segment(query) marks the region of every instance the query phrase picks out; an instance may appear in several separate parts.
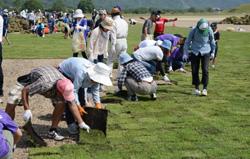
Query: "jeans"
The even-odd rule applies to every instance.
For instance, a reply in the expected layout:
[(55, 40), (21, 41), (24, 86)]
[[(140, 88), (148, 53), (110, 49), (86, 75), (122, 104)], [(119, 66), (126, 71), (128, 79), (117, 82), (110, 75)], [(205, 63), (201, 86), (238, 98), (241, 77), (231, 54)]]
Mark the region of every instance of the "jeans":
[(207, 89), (208, 82), (209, 78), (209, 73), (208, 69), (209, 67), (210, 55), (209, 53), (202, 56), (200, 54), (197, 56), (191, 53), (191, 60), (192, 76), (192, 83), (195, 87), (197, 90), (199, 87), (200, 82), (199, 75), (199, 70), (200, 64), (201, 62), (202, 74), (202, 79), (203, 89)]
[[(68, 104), (65, 109), (66, 117), (66, 121), (68, 125), (75, 122), (75, 120), (70, 110)], [(85, 106), (85, 88), (80, 88), (78, 92), (78, 96), (79, 100), (81, 106)]]
[(2, 67), (2, 59), (3, 61), (2, 54), (2, 44), (0, 41), (0, 96), (3, 96), (3, 84), (4, 80), (3, 82), (4, 77)]

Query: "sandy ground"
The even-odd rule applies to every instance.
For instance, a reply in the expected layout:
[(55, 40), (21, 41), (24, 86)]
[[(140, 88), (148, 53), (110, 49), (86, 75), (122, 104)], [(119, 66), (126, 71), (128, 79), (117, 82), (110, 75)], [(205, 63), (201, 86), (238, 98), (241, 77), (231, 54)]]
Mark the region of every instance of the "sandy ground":
[[(39, 95), (36, 95), (30, 99), (30, 104), (33, 117), (32, 121), (35, 129), (46, 141), (50, 147), (59, 146), (66, 143), (75, 143), (73, 139), (69, 137), (66, 128), (66, 123), (62, 121), (59, 125), (62, 135), (66, 136), (67, 139), (62, 142), (56, 142), (53, 140), (47, 138), (46, 136), (51, 124), (51, 114), (53, 110), (53, 107), (49, 100)], [(4, 104), (0, 106), (1, 108), (5, 108), (7, 99), (8, 93), (10, 89), (15, 83), (17, 77), (26, 73), (30, 72), (31, 69), (38, 66), (47, 65), (56, 65), (63, 60), (57, 59), (44, 60), (39, 59), (39, 60), (3, 60), (4, 78)], [(21, 141), (17, 146), (15, 153), (15, 159), (26, 159), (28, 151), (27, 142), (27, 137), (24, 133), (24, 136)], [(16, 116), (15, 120), (21, 127), (24, 123), (22, 117), (23, 111), (23, 107), (16, 107)]]
[[(191, 15), (184, 16), (186, 15), (178, 16), (180, 15), (174, 16), (165, 16), (165, 15), (161, 17), (174, 18), (178, 18), (178, 20), (175, 24), (175, 26), (180, 27), (185, 27), (187, 28), (196, 25), (197, 21), (201, 18), (203, 17), (207, 19), (210, 22), (219, 22), (226, 18), (227, 17), (229, 17), (229, 15), (220, 15), (202, 16), (189, 16)], [(230, 30), (235, 29), (233, 30), (238, 31), (239, 29), (243, 30), (242, 29), (247, 32), (250, 32), (250, 25), (241, 25), (223, 24), (219, 24), (218, 27), (219, 30), (223, 30), (224, 31), (230, 29)], [(141, 16), (135, 16), (133, 17), (126, 17), (129, 18), (133, 18), (140, 23), (141, 23), (145, 22), (139, 18)], [(166, 26), (173, 26), (173, 23), (171, 22), (169, 23), (167, 23)], [(144, 18), (147, 18), (145, 15)], [(243, 15), (238, 15), (241, 16)]]

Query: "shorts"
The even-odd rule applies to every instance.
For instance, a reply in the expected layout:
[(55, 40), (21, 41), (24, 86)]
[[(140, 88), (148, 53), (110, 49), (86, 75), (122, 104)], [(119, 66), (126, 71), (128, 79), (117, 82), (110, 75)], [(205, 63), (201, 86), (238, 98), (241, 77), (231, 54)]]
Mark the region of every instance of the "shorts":
[(22, 91), (24, 87), (23, 85), (18, 82), (17, 81), (16, 85), (11, 88), (9, 92), (8, 97), (7, 103), (10, 104), (18, 105), (22, 105)]

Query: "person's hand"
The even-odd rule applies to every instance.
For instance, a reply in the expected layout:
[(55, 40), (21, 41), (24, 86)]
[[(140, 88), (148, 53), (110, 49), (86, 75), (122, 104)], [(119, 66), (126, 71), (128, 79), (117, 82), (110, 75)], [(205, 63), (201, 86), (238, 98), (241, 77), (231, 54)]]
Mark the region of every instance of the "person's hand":
[(27, 109), (27, 111), (26, 109), (23, 115), (23, 118), (25, 122), (28, 122), (32, 117), (32, 115), (31, 110)]
[(102, 107), (101, 103), (96, 103), (95, 105), (97, 109), (102, 109)]
[(188, 60), (188, 55), (186, 54), (184, 54), (182, 58), (184, 62), (187, 62)]
[(210, 58), (211, 60), (214, 59), (215, 55), (214, 53), (211, 53)]
[(78, 110), (81, 116), (85, 114), (88, 114), (84, 109), (82, 106), (78, 105), (77, 108), (78, 106)]
[(178, 19), (179, 18), (174, 18), (174, 21), (177, 21)]
[(86, 122), (83, 122), (79, 124), (79, 127), (82, 129), (86, 129), (86, 130), (89, 134), (90, 128), (87, 124), (84, 123)]

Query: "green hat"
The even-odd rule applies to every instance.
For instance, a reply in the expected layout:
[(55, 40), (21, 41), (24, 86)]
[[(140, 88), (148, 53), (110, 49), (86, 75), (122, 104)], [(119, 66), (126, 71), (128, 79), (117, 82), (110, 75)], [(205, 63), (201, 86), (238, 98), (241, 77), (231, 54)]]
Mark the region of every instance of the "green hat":
[(204, 36), (208, 36), (209, 30), (209, 25), (207, 20), (203, 18), (198, 21), (197, 26), (196, 26), (199, 31), (199, 33), (200, 33)]

